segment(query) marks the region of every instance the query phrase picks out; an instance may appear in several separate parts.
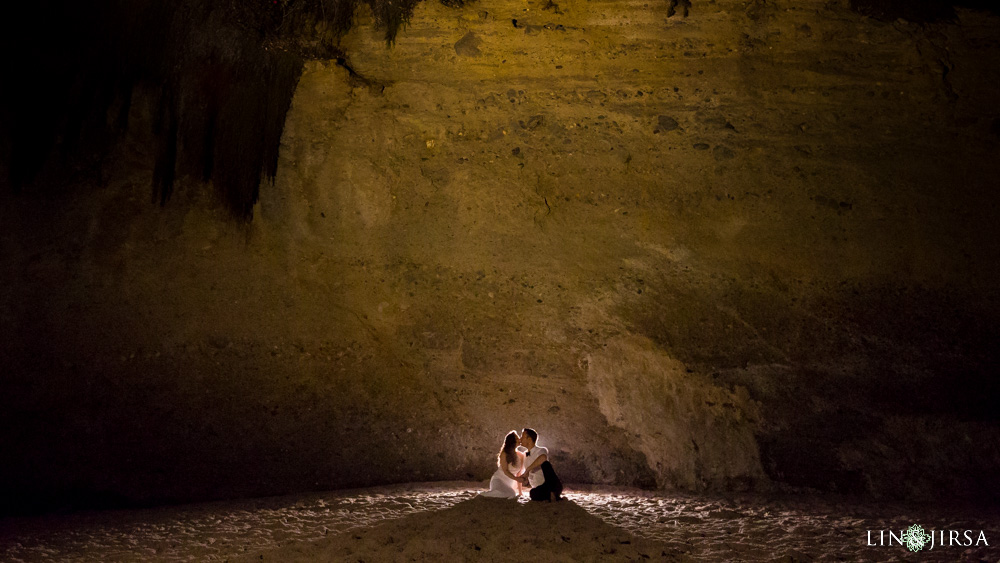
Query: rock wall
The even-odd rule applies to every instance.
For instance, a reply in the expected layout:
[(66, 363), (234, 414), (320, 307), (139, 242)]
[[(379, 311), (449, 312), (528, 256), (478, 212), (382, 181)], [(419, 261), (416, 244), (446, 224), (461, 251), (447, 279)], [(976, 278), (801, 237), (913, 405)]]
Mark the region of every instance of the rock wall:
[(239, 223), (192, 178), (180, 178), (169, 206), (150, 207), (151, 157), (138, 142), (121, 146), (98, 180), (61, 195), (3, 195), (0, 201), (4, 391), (0, 410), (9, 462), (0, 471), (9, 511), (44, 506), (163, 502), (418, 480), (488, 477), (504, 432), (529, 425), (539, 430), (565, 480), (700, 490), (796, 486), (906, 498), (997, 498), (990, 475), (1000, 466), (996, 417), (997, 239), (995, 84), (1000, 71), (997, 17), (959, 10), (957, 23), (884, 23), (851, 13), (847, 2), (697, 2), (687, 18), (666, 15), (670, 5), (590, 1), (518, 2), (499, 0), (454, 8), (424, 2), (388, 49), (382, 32), (362, 24), (341, 39), (344, 60), (307, 62), (285, 123), (275, 182), (263, 184), (252, 224)]
[(766, 480), (761, 464), (755, 435), (760, 421), (759, 403), (751, 399), (744, 387), (729, 389), (716, 385), (708, 378), (691, 373), (682, 363), (669, 357), (647, 340), (634, 337), (614, 339), (586, 359), (589, 388), (599, 402), (601, 412), (610, 425), (627, 430), (631, 446), (643, 452), (650, 467), (654, 469), (659, 487), (680, 487), (691, 491), (705, 488), (739, 490), (759, 486)]

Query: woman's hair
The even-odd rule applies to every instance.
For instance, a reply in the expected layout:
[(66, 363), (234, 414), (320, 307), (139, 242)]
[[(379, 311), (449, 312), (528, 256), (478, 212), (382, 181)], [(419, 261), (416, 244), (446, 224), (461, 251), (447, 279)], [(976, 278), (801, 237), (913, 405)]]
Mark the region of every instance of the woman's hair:
[(516, 450), (518, 443), (518, 436), (516, 432), (512, 430), (506, 435), (502, 449), (498, 454), (497, 462), (499, 467), (503, 467), (503, 462), (504, 454), (506, 454), (506, 461), (508, 465), (516, 459)]

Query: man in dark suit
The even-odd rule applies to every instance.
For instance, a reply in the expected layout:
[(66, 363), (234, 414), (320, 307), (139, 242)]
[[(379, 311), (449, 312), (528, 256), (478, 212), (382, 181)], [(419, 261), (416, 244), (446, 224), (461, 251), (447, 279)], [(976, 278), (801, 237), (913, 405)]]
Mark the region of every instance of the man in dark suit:
[(525, 460), (526, 467), (522, 480), (523, 484), (531, 487), (529, 494), (531, 500), (536, 501), (544, 500), (555, 501), (561, 500), (562, 484), (552, 467), (548, 457), (548, 452), (547, 448), (537, 446), (537, 432), (530, 428), (523, 428), (519, 444), (527, 450)]

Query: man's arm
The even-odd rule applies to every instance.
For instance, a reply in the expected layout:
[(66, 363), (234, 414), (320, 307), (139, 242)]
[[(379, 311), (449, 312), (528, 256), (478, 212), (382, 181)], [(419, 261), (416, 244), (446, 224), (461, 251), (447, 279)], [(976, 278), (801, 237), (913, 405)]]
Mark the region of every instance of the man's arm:
[(547, 454), (542, 454), (537, 456), (537, 458), (527, 467), (525, 471), (525, 475), (538, 467), (547, 460)]

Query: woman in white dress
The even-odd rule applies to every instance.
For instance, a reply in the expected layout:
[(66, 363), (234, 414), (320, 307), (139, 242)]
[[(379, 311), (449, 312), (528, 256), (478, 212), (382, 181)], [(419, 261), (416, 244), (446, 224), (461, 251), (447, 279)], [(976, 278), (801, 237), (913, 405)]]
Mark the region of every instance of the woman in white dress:
[(497, 460), (498, 468), (490, 480), (490, 489), (481, 496), (499, 498), (518, 498), (521, 493), (521, 484), (517, 477), (523, 469), (524, 463), (524, 454), (517, 450), (519, 440), (516, 431), (511, 431), (505, 437), (503, 446), (498, 455)]

